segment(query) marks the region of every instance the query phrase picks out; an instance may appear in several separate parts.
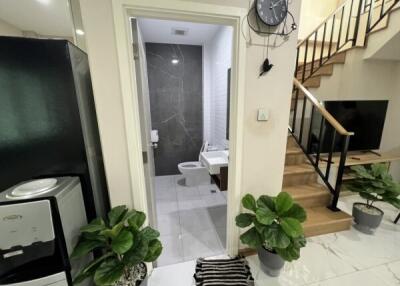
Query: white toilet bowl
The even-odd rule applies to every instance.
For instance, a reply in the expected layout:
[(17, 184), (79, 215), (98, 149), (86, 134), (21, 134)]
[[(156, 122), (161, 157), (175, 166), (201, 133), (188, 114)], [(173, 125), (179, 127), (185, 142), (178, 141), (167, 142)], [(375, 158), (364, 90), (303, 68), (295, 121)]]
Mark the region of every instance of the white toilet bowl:
[(185, 179), (185, 185), (188, 186), (192, 186), (208, 184), (210, 183), (210, 176), (206, 167), (202, 166), (201, 162), (197, 161), (192, 161), (194, 162), (185, 162), (178, 164), (178, 168), (180, 172), (181, 172)]

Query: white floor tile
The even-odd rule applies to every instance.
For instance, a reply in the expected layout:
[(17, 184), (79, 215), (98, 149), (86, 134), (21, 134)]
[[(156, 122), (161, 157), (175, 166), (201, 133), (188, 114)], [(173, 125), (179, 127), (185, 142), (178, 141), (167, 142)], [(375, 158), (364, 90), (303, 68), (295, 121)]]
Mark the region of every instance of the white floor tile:
[(196, 263), (194, 259), (191, 261), (185, 262), (166, 266), (160, 267), (155, 268), (148, 279), (148, 283), (147, 286), (190, 286), (194, 285), (194, 280), (193, 275), (195, 272)]
[(201, 231), (214, 228), (214, 224), (212, 222), (208, 212), (203, 208), (199, 208), (197, 209), (179, 210), (179, 214), (182, 234), (188, 233), (192, 233)]
[(206, 185), (202, 185), (198, 186), (199, 194), (202, 196), (210, 195), (214, 193), (211, 191), (216, 191), (214, 192), (218, 193), (220, 192), (218, 188), (215, 184), (208, 184)]
[(218, 192), (219, 193), (209, 194), (211, 195), (202, 196), (202, 200), (203, 199), (206, 206), (206, 207), (221, 206), (226, 206), (227, 202), (225, 197), (220, 193)]
[(206, 207), (204, 201), (201, 197), (197, 197), (199, 198), (190, 198), (179, 200), (178, 205), (180, 211), (183, 210), (189, 210), (205, 208)]
[(178, 213), (178, 204), (176, 200), (174, 201), (158, 201), (156, 202), (156, 206), (157, 214), (159, 215), (171, 213)]
[(203, 231), (196, 233), (187, 233), (182, 235), (183, 248), (184, 258), (186, 260), (196, 259), (202, 257), (212, 256), (225, 253), (225, 250), (220, 243), (216, 233), (214, 229)]
[(216, 228), (220, 228), (225, 227), (226, 229), (227, 219), (227, 205), (220, 205), (216, 206), (211, 206), (206, 208), (207, 211), (210, 216), (212, 222)]
[(365, 270), (363, 271), (359, 271), (349, 274), (318, 282), (319, 283), (310, 284), (310, 286), (338, 286), (336, 285), (345, 286), (353, 286), (357, 285), (368, 286), (394, 286), (400, 284), (388, 284), (380, 279), (374, 272), (374, 270)]
[(171, 186), (170, 187), (160, 188), (156, 188), (155, 191), (155, 196), (157, 201), (162, 200), (177, 200), (177, 195), (175, 187)]
[(219, 240), (223, 248), (226, 249), (227, 230), (226, 225), (225, 227), (217, 228), (215, 229)]
[(174, 176), (156, 176), (154, 179), (154, 184), (156, 189), (161, 188), (168, 188), (175, 185)]
[(158, 215), (157, 219), (158, 231), (160, 232), (161, 236), (172, 235), (176, 235), (181, 234), (181, 227), (180, 222), (179, 213), (168, 213), (164, 214)]
[(187, 199), (196, 198), (200, 198), (199, 192), (197, 187), (177, 187), (176, 189), (178, 201)]
[(373, 268), (373, 273), (389, 285), (400, 285), (400, 261), (396, 261), (396, 262), (385, 264), (378, 267)]
[(160, 239), (163, 246), (163, 249), (161, 254), (157, 261), (157, 266), (162, 266), (172, 264), (179, 263), (184, 261), (183, 256), (183, 243), (182, 238), (180, 234), (176, 235), (161, 236)]

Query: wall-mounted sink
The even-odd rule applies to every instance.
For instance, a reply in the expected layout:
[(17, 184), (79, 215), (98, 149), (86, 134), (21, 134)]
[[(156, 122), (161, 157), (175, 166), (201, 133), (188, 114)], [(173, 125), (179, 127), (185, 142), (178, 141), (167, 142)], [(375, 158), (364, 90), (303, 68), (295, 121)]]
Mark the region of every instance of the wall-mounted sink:
[(216, 175), (220, 173), (220, 168), (222, 167), (226, 167), (228, 166), (229, 158), (229, 151), (225, 150), (223, 151), (219, 151), (201, 152), (200, 156), (200, 160), (203, 164), (208, 170), (211, 175)]

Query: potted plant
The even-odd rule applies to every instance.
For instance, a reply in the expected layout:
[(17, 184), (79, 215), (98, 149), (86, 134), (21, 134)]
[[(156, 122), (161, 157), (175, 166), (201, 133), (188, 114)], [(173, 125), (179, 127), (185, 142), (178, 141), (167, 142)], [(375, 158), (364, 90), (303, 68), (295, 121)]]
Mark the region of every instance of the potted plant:
[(116, 206), (109, 212), (106, 220), (99, 218), (95, 219), (86, 226), (82, 227), (80, 239), (71, 256), (72, 259), (85, 256), (94, 250), (98, 250), (103, 254), (94, 260), (83, 268), (74, 279), (74, 284), (78, 284), (87, 278), (92, 277), (96, 285), (114, 285), (135, 286), (140, 285), (147, 275), (147, 269), (144, 262), (153, 262), (158, 258), (162, 250), (161, 242), (158, 240), (159, 232), (149, 227), (142, 227), (146, 219), (145, 213), (133, 210), (129, 210), (124, 206)]
[(381, 209), (378, 208), (373, 204), (380, 201), (388, 203), (399, 209), (400, 209), (400, 201), (399, 197), (400, 193), (400, 185), (394, 181), (392, 177), (388, 172), (388, 168), (386, 164), (373, 164), (367, 167), (361, 166), (354, 166), (350, 168), (354, 173), (354, 178), (345, 183), (345, 187), (349, 190), (358, 194), (367, 201), (363, 203), (358, 202), (353, 204), (352, 214), (356, 223), (355, 228), (362, 232), (369, 234), (373, 234), (376, 229), (381, 223), (384, 213)]
[(306, 245), (303, 229), (301, 223), (306, 220), (306, 212), (299, 204), (295, 203), (290, 195), (286, 192), (282, 192), (276, 197), (272, 197), (264, 195), (260, 196), (256, 201), (252, 195), (248, 194), (243, 197), (242, 204), (244, 208), (251, 211), (251, 213), (241, 213), (236, 218), (236, 225), (242, 228), (252, 227), (240, 236), (241, 242), (257, 250), (262, 267), (267, 274), (271, 276), (278, 276), (286, 261), (290, 261), (297, 260), (300, 256), (300, 249)]

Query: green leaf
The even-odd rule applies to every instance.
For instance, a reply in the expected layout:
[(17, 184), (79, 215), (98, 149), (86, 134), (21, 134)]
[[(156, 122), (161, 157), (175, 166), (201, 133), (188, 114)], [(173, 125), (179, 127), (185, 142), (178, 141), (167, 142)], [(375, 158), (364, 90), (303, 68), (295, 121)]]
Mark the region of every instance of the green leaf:
[(99, 267), (104, 260), (113, 255), (113, 253), (108, 253), (94, 260), (82, 269), (77, 275), (74, 279), (73, 284), (75, 285), (80, 283), (86, 279), (87, 278), (93, 276), (98, 267)]
[(105, 246), (105, 243), (101, 241), (91, 240), (86, 240), (81, 238), (81, 239), (77, 245), (74, 249), (71, 255), (71, 258), (78, 258), (82, 257), (86, 255), (96, 248)]
[(89, 225), (84, 226), (79, 230), (82, 232), (86, 232), (91, 233), (103, 230), (106, 228), (105, 225), (104, 221), (100, 218), (98, 218), (93, 220), (88, 224)]
[(133, 266), (136, 265), (144, 260), (148, 252), (148, 242), (142, 239), (138, 238), (136, 239), (135, 240), (134, 245), (125, 253), (123, 259), (123, 263)]
[(152, 229), (152, 228), (148, 226), (144, 228), (140, 233), (141, 238), (149, 242), (150, 241), (155, 239), (159, 237), (160, 235), (160, 233), (156, 230)]
[(256, 215), (257, 221), (261, 223), (261, 224), (268, 225), (272, 224), (277, 217), (277, 215), (269, 209), (267, 208), (258, 208), (256, 212)]
[(300, 222), (296, 219), (292, 218), (282, 218), (280, 222), (282, 228), (289, 237), (295, 238), (301, 236), (299, 235), (303, 235), (303, 229)]
[(305, 247), (307, 242), (305, 237), (303, 236), (305, 235), (301, 235), (301, 236), (292, 239), (292, 243), (294, 246), (295, 247), (300, 248)]
[(261, 247), (264, 241), (263, 241), (262, 237), (258, 232), (255, 227), (254, 227), (243, 233), (240, 237), (240, 239), (242, 243), (247, 245), (253, 248), (257, 248)]
[(122, 263), (116, 259), (108, 259), (102, 263), (96, 271), (94, 277), (94, 281), (96, 285), (110, 285), (114, 283), (120, 279), (123, 274), (124, 268), (125, 267), (123, 263)]
[(266, 227), (264, 231), (264, 237), (266, 241), (268, 246), (274, 248), (278, 247), (281, 248), (287, 248), (290, 243), (290, 239), (287, 235), (283, 230), (280, 225), (276, 224), (273, 224), (273, 225)]
[(133, 237), (132, 233), (125, 229), (124, 228), (112, 241), (111, 246), (113, 251), (119, 254), (123, 254), (126, 252), (132, 247), (133, 243)]
[(150, 241), (149, 245), (148, 246), (148, 251), (144, 259), (145, 262), (151, 262), (155, 261), (159, 257), (161, 253), (163, 248), (161, 242), (157, 239)]
[(128, 219), (128, 224), (135, 230), (139, 230), (142, 226), (144, 223), (146, 219), (146, 215), (143, 212), (137, 211)]
[(285, 260), (289, 262), (296, 260), (300, 257), (300, 249), (292, 245), (288, 247), (283, 249), (279, 248), (276, 248), (275, 250), (278, 254), (280, 256)]
[(254, 221), (255, 217), (253, 214), (246, 213), (242, 213), (237, 216), (235, 220), (236, 220), (236, 224), (237, 226), (242, 228), (247, 227)]
[(243, 207), (254, 212), (256, 212), (257, 209), (256, 204), (255, 198), (250, 194), (246, 194), (242, 199), (242, 203)]
[(261, 195), (257, 201), (257, 206), (262, 208), (266, 208), (274, 212), (276, 211), (275, 207), (275, 203), (272, 197), (266, 195)]
[(285, 192), (281, 192), (276, 198), (275, 200), (276, 210), (278, 214), (279, 215), (283, 214), (291, 208), (293, 204), (293, 200), (289, 194)]
[(281, 216), (284, 217), (290, 217), (298, 220), (301, 222), (302, 222), (306, 221), (307, 215), (304, 209), (299, 204), (295, 203), (294, 203), (290, 209)]
[(259, 232), (262, 237), (264, 232), (264, 231), (267, 226), (260, 223), (255, 219), (253, 222), (254, 226), (258, 232)]
[(100, 234), (112, 239), (115, 239), (113, 238), (117, 237), (120, 232), (124, 227), (124, 223), (122, 222), (120, 222), (111, 229), (106, 229), (100, 232)]
[(127, 212), (128, 211), (126, 206), (124, 205), (120, 205), (122, 206), (119, 206), (112, 208), (108, 215), (109, 224), (111, 228), (113, 227), (117, 224), (121, 222), (121, 220), (123, 217)]

